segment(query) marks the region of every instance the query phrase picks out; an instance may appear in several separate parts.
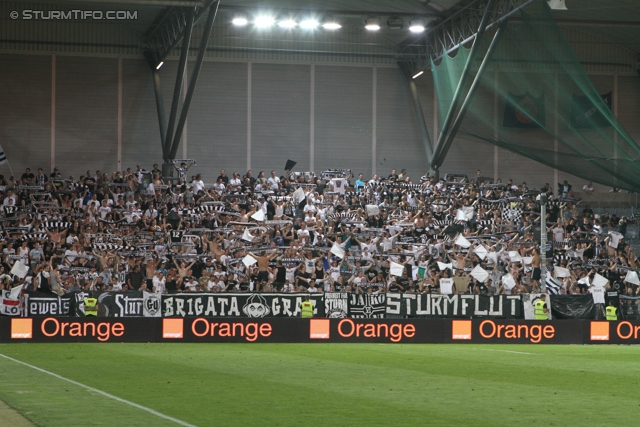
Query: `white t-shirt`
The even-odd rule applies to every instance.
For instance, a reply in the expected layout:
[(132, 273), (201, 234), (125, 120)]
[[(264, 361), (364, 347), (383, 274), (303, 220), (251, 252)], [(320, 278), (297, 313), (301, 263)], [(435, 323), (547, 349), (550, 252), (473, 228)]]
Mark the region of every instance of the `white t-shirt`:
[(562, 227), (555, 227), (554, 229), (553, 227), (554, 241), (557, 242), (562, 242), (563, 240), (564, 235), (565, 231)]
[(590, 287), (590, 291), (592, 295), (594, 303), (599, 304), (597, 303), (603, 304), (605, 303), (605, 299), (604, 295), (605, 291), (605, 288), (601, 286), (595, 286), (595, 285)]
[(336, 192), (340, 194), (345, 194), (345, 189), (347, 185), (348, 181), (344, 178), (334, 178), (332, 179), (331, 179), (330, 183), (334, 192)]
[(454, 283), (453, 279), (449, 278), (442, 278), (439, 280), (440, 286), (440, 290), (441, 294), (445, 295), (452, 294), (452, 288)]
[(166, 279), (164, 276), (162, 279), (158, 279), (158, 277), (154, 276), (152, 280), (153, 285), (155, 288), (156, 292), (161, 294), (165, 292), (165, 285)]

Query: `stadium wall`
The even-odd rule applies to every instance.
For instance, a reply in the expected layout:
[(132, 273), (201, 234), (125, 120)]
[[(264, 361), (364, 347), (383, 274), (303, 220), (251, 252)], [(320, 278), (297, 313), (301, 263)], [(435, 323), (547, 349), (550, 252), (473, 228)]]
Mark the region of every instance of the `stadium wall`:
[[(426, 160), (406, 82), (395, 65), (278, 61), (236, 61), (208, 58), (204, 63), (177, 158), (195, 158), (206, 183), (212, 182), (221, 168), (242, 173), (251, 168), (256, 176), (259, 170), (281, 169), (288, 157), (298, 162), (297, 170), (320, 170), (330, 167), (350, 167), (357, 173), (386, 175), (393, 169), (407, 168), (414, 181), (426, 172)], [(91, 170), (111, 171), (132, 167), (141, 162), (146, 168), (161, 161), (158, 123), (150, 72), (144, 60), (125, 56), (1, 53), (0, 58), (0, 77), (4, 83), (0, 89), (0, 140), (15, 173), (20, 174), (27, 167), (43, 167), (47, 173), (56, 165), (65, 177)], [(456, 139), (442, 168), (444, 172), (473, 174), (480, 168), (486, 176), (527, 182), (533, 188), (568, 180), (579, 190), (585, 179), (570, 176), (493, 146), (460, 135)], [(640, 140), (640, 124), (635, 120), (640, 102), (640, 78), (626, 73), (593, 73), (590, 77), (600, 93), (614, 92), (614, 110), (622, 124), (636, 141)], [(432, 142), (438, 138), (438, 127), (432, 77), (426, 73), (416, 81)], [(168, 60), (161, 70), (165, 105), (168, 115), (177, 65), (177, 60)], [(499, 123), (502, 112), (493, 94), (479, 91), (477, 95), (485, 106), (492, 109)], [(551, 148), (553, 141), (548, 138), (538, 142)], [(0, 167), (0, 172), (6, 176), (11, 173), (5, 165)], [(600, 186), (601, 193), (610, 190)]]
[(51, 317), (37, 318), (4, 318), (0, 319), (0, 343), (110, 342), (199, 342), (282, 343), (286, 342), (307, 343), (479, 343), (506, 344), (639, 344), (640, 322), (620, 321), (616, 322), (577, 320), (566, 320), (542, 322), (538, 321), (480, 319), (467, 320), (427, 319), (243, 319), (172, 318), (68, 319)]

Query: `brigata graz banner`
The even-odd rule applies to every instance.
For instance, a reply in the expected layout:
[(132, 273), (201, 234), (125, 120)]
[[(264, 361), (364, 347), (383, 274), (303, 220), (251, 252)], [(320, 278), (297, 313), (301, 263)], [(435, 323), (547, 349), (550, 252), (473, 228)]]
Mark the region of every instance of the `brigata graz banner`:
[(309, 294), (295, 293), (257, 294), (239, 293), (235, 294), (217, 293), (208, 294), (184, 293), (182, 294), (162, 295), (162, 317), (191, 317), (195, 316), (210, 317), (249, 317), (253, 318), (272, 317), (301, 317), (301, 305), (307, 295), (311, 295), (311, 301), (314, 306), (314, 317), (325, 317), (325, 307), (323, 294)]

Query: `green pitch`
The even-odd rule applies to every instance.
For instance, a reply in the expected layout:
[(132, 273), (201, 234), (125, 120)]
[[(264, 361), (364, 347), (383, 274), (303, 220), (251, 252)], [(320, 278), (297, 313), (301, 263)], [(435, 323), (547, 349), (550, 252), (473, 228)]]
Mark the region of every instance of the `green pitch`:
[[(0, 356), (0, 398), (39, 426), (168, 426), (185, 425), (208, 426), (301, 426), (367, 426), (438, 425), (447, 426), (578, 425), (611, 426), (636, 425), (640, 416), (639, 382), (640, 378), (640, 346), (457, 345), (317, 344), (17, 344), (0, 346), (0, 353), (61, 376), (56, 377)], [(93, 390), (68, 382), (64, 378), (90, 386)], [(155, 411), (176, 420), (166, 419), (149, 411)], [(123, 399), (116, 400), (99, 392)]]

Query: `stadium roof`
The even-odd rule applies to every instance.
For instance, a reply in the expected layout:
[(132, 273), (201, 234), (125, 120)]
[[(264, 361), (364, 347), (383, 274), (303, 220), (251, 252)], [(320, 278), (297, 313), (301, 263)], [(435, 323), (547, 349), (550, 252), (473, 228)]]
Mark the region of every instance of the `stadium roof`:
[[(424, 18), (435, 23), (445, 19), (466, 6), (474, 7), (482, 5), (484, 0), (291, 0), (221, 0), (219, 19), (227, 19), (235, 13), (244, 11), (248, 14), (264, 11), (299, 13), (316, 13), (321, 16), (329, 15), (348, 20), (352, 24), (362, 25), (367, 17), (380, 16), (383, 24), (379, 35), (391, 44), (399, 44), (407, 41), (407, 32), (389, 29), (385, 24), (389, 18), (397, 17), (404, 20), (404, 30), (411, 18)], [(565, 0), (568, 10), (554, 10), (553, 15), (561, 26), (573, 27), (623, 46), (636, 53), (640, 53), (640, 8), (637, 0)], [(126, 23), (142, 35), (147, 34), (170, 6), (203, 6), (207, 1), (203, 0), (65, 0), (56, 2), (44, 0), (43, 3), (54, 3), (68, 7), (103, 10), (118, 8), (138, 11), (138, 20), (134, 23)], [(203, 25), (202, 19), (198, 25)]]

